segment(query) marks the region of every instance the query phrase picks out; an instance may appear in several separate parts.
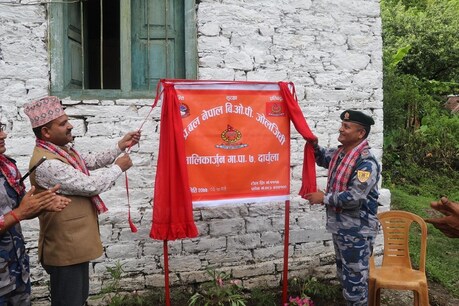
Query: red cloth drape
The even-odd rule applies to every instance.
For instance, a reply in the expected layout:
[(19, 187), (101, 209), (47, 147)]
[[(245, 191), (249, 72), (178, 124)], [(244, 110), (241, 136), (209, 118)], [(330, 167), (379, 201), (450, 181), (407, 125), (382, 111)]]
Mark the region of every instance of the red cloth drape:
[[(160, 140), (158, 160), (155, 182), (153, 216), (152, 227), (150, 233), (150, 238), (161, 240), (171, 240), (198, 237), (198, 232), (193, 218), (192, 199), (186, 165), (185, 142), (179, 101), (173, 84), (165, 82), (160, 82), (163, 87), (162, 102), (162, 109), (160, 127)], [(157, 99), (161, 93), (157, 92)]]
[(306, 121), (298, 104), (294, 84), (291, 82), (278, 82), (283, 98), (286, 102), (290, 118), (296, 129), (303, 137), (307, 141), (305, 145), (302, 175), (302, 186), (298, 194), (303, 197), (308, 193), (317, 191), (316, 174), (315, 161), (313, 143), (317, 138), (310, 129)]

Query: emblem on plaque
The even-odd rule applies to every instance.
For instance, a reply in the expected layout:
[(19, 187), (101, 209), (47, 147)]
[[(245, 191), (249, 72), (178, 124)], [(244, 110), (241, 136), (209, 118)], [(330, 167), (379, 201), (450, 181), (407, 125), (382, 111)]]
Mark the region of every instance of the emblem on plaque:
[(286, 116), (286, 107), (285, 103), (277, 101), (271, 101), (266, 103), (266, 112), (267, 116), (278, 117), (282, 117)]
[(180, 108), (180, 113), (182, 118), (185, 118), (189, 116), (190, 114), (190, 110), (188, 105), (184, 103), (181, 103)]
[(238, 149), (243, 148), (248, 146), (249, 145), (245, 144), (238, 142), (240, 141), (242, 137), (242, 133), (238, 130), (228, 124), (226, 129), (221, 133), (221, 138), (224, 142), (224, 143), (216, 145), (217, 148), (220, 148), (230, 150)]

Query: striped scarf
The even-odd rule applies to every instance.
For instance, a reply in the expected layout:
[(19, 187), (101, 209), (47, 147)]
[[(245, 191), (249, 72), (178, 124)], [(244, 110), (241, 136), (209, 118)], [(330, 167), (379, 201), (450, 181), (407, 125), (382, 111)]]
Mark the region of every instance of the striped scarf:
[(327, 185), (327, 192), (331, 192), (336, 191), (340, 192), (346, 190), (350, 178), (352, 174), (357, 160), (361, 153), (365, 149), (369, 149), (369, 146), (367, 140), (364, 140), (344, 156), (339, 164), (337, 164), (338, 159), (344, 149), (341, 146), (334, 155), (330, 162), (329, 171), (333, 171), (329, 175), (329, 179)]
[(25, 191), (25, 186), (23, 182), (20, 182), (21, 178), (21, 175), (14, 161), (2, 154), (0, 154), (0, 170), (6, 179), (9, 185), (16, 191), (19, 196), (23, 195)]
[[(59, 147), (50, 142), (44, 141), (40, 139), (36, 139), (36, 146), (43, 149), (47, 150), (62, 157), (66, 159), (68, 163), (76, 169), (89, 176), (90, 175), (84, 162), (78, 153), (73, 148), (69, 148), (70, 153)], [(104, 203), (100, 197), (97, 195), (90, 198), (91, 201), (97, 210), (99, 214), (107, 211), (108, 210)]]

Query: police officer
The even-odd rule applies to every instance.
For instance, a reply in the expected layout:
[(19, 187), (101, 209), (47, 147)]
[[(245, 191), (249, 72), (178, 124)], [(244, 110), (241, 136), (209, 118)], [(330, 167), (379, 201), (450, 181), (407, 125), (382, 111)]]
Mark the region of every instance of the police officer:
[(337, 148), (327, 149), (321, 147), (315, 142), (315, 156), (317, 165), (328, 169), (327, 190), (311, 193), (304, 195), (310, 204), (322, 204), (326, 206), (327, 223), (326, 228), (332, 235), (336, 257), (337, 274), (343, 289), (343, 295), (348, 305), (368, 305), (368, 285), (369, 261), (379, 224), (377, 217), (378, 183), (380, 175), (380, 167), (374, 155), (370, 152), (367, 137), (370, 131), (370, 126), (374, 124), (374, 120), (369, 116), (359, 111), (347, 110), (340, 115), (342, 122), (340, 127), (338, 140), (342, 145)]

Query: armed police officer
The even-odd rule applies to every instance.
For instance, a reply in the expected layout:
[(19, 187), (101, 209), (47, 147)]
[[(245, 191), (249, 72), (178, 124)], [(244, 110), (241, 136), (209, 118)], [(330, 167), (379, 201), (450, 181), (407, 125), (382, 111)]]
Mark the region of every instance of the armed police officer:
[(304, 197), (312, 204), (322, 204), (326, 206), (327, 223), (326, 228), (332, 235), (336, 258), (337, 274), (343, 289), (343, 295), (349, 305), (368, 305), (368, 285), (369, 261), (373, 248), (374, 240), (378, 230), (379, 224), (377, 217), (377, 201), (379, 196), (378, 185), (380, 174), (380, 167), (374, 155), (371, 153), (367, 138), (374, 121), (371, 117), (359, 111), (347, 110), (340, 115), (342, 122), (340, 127), (338, 140), (342, 145), (337, 148), (327, 149), (321, 147), (315, 142), (315, 156), (317, 165), (324, 167), (329, 170), (326, 190), (307, 194)]

